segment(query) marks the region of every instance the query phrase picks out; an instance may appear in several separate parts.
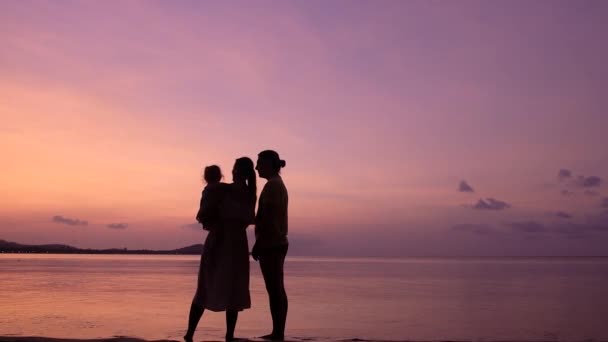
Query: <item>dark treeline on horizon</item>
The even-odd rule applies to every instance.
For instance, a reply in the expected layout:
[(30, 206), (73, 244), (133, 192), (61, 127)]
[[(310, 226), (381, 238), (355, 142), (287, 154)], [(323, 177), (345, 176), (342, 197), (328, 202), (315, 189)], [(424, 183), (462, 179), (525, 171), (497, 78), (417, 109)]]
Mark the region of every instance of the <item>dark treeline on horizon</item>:
[(59, 244), (31, 245), (27, 245), (1, 240), (0, 241), (0, 253), (36, 253), (59, 254), (140, 254), (179, 255), (198, 255), (202, 254), (203, 244), (197, 244), (173, 250), (149, 250), (145, 249), (129, 250), (127, 248), (95, 249), (83, 249), (67, 245)]

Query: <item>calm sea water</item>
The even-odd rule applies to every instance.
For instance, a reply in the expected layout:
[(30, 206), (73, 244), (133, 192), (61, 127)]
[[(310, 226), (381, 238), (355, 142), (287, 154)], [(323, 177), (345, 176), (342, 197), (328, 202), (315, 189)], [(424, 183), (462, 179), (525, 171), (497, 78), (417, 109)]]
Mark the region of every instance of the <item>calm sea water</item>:
[[(478, 258), (336, 259), (302, 258), (290, 257), (286, 265), (286, 281), (290, 304), (287, 335), (293, 340), (376, 339), (399, 340), (608, 340), (608, 258)], [(0, 335), (13, 335), (82, 338), (132, 336), (150, 339), (178, 339), (183, 335), (190, 302), (195, 289), (198, 261), (197, 256), (46, 255), (0, 254)], [(266, 295), (257, 263), (252, 263), (251, 291), (253, 308), (240, 314), (236, 334), (242, 337), (255, 337), (269, 332), (271, 326)], [(224, 332), (224, 317), (222, 313), (205, 312), (195, 338), (199, 340), (221, 340)]]

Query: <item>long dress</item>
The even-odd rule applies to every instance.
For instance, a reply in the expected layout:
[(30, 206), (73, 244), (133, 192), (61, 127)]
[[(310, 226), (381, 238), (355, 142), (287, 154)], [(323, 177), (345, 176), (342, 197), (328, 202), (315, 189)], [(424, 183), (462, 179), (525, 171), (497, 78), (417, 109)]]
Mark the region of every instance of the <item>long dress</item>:
[(243, 184), (224, 184), (207, 193), (201, 204), (199, 215), (204, 218), (212, 217), (217, 223), (210, 231), (206, 238), (200, 264), (197, 290), (193, 300), (193, 304), (212, 311), (236, 310), (240, 311), (251, 307), (249, 288), (249, 250), (246, 229), (254, 220), (255, 197), (251, 197)]

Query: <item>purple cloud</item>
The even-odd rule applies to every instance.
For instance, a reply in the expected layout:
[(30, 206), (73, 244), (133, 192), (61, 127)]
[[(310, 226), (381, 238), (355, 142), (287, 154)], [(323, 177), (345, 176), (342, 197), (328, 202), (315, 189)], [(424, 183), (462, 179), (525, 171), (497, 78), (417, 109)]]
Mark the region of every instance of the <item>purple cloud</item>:
[(599, 192), (588, 190), (587, 189), (584, 193), (585, 195), (590, 196), (599, 196), (600, 194)]
[(595, 217), (588, 217), (585, 222), (579, 223), (568, 221), (567, 222), (548, 225), (534, 221), (525, 221), (508, 223), (507, 226), (511, 227), (512, 231), (518, 233), (530, 234), (543, 233), (550, 233), (560, 235), (569, 238), (584, 238), (592, 236), (593, 233), (603, 233), (608, 232), (608, 216), (597, 216)]
[(75, 219), (64, 217), (60, 215), (56, 215), (52, 217), (52, 221), (59, 224), (63, 224), (73, 226), (87, 226), (88, 222), (83, 220)]
[(126, 229), (128, 226), (128, 224), (124, 223), (111, 223), (106, 226), (107, 228), (118, 229)]
[(572, 173), (570, 170), (566, 169), (560, 169), (558, 173), (558, 178), (560, 181), (571, 178), (572, 177)]
[(565, 190), (563, 190), (560, 192), (562, 196), (570, 196), (574, 194), (572, 191), (564, 189)]
[(555, 213), (555, 217), (556, 216), (560, 218), (568, 219), (572, 217), (572, 215), (562, 211), (558, 211)]
[(511, 205), (503, 201), (497, 200), (493, 198), (486, 198), (485, 200), (483, 199), (479, 199), (479, 200), (473, 207), (473, 209), (484, 210), (501, 210), (506, 209), (511, 207)]
[(474, 192), (474, 190), (466, 181), (462, 180), (459, 185), (458, 191), (461, 192)]
[(602, 184), (602, 179), (596, 176), (591, 176), (587, 177), (580, 175), (582, 176), (578, 176), (576, 184), (579, 186), (587, 188), (592, 187), (598, 187)]
[(459, 224), (451, 227), (452, 230), (469, 232), (472, 233), (480, 235), (487, 235), (495, 232), (494, 228), (490, 225), (484, 224)]
[(542, 233), (547, 231), (547, 227), (544, 225), (540, 223), (533, 221), (527, 221), (523, 222), (515, 222), (507, 224), (512, 230), (516, 232), (531, 233)]
[(602, 198), (600, 205), (603, 208), (608, 208), (608, 197), (603, 197), (605, 198)]

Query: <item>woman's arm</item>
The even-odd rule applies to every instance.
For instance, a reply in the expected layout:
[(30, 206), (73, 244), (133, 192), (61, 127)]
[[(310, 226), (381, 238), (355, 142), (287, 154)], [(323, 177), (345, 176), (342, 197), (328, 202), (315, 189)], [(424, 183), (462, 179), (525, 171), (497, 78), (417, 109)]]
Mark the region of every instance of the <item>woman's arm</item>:
[(220, 215), (222, 219), (232, 221), (238, 221), (240, 225), (246, 227), (249, 225), (254, 223), (255, 197), (253, 197), (239, 188), (237, 188), (230, 192), (229, 192), (220, 205)]

